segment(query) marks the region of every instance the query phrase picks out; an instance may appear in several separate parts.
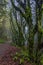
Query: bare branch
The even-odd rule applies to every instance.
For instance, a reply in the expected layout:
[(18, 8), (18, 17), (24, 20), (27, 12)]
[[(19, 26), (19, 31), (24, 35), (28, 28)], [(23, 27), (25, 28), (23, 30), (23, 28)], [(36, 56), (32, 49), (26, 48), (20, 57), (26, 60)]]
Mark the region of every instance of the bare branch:
[(22, 0), (17, 0), (17, 1), (24, 10), (26, 9), (26, 4), (21, 1)]
[(16, 10), (20, 12), (22, 16), (26, 19), (26, 17), (24, 13), (23, 13), (19, 7), (15, 6), (14, 2), (12, 1), (14, 0), (11, 0), (12, 5)]

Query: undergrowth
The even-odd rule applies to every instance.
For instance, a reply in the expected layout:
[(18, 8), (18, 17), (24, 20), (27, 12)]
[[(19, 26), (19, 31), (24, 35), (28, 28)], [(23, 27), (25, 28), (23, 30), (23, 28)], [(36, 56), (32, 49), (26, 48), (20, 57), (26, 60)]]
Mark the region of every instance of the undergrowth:
[(4, 39), (0, 39), (0, 44), (2, 44), (6, 41)]

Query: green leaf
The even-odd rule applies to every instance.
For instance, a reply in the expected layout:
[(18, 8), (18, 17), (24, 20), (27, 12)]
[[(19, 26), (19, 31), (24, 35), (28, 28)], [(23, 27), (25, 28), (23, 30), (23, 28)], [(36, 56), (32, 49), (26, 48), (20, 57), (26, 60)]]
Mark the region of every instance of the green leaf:
[(17, 60), (18, 58), (16, 55), (14, 58), (13, 56), (13, 60)]
[(20, 60), (20, 64), (21, 64), (25, 61), (24, 60), (22, 57)]

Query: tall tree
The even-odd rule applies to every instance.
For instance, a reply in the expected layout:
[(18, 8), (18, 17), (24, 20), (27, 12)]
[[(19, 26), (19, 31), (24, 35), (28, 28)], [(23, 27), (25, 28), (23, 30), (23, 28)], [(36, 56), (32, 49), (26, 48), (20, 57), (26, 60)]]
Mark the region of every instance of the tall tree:
[(5, 30), (5, 23), (6, 11), (6, 1), (4, 0), (0, 0), (0, 21), (2, 24), (3, 34)]
[[(33, 50), (32, 52), (34, 41), (34, 33), (36, 32), (33, 32), (35, 28), (32, 23), (32, 16), (31, 12), (30, 1), (27, 1), (24, 0), (24, 4), (21, 0), (19, 1), (20, 0), (16, 0), (21, 7), (22, 8), (17, 7), (14, 2), (13, 0), (11, 0), (11, 1), (13, 8), (14, 8), (18, 11), (19, 11), (22, 16), (26, 21), (28, 25), (29, 29), (29, 35), (28, 39), (29, 43), (29, 53), (30, 57), (29, 55), (30, 59), (34, 56), (32, 56)], [(22, 10), (20, 9), (23, 8)], [(25, 3), (27, 2), (27, 4)]]
[[(37, 62), (36, 63), (38, 62), (39, 65), (39, 56), (41, 55), (39, 54), (40, 49), (39, 48), (41, 44), (42, 34), (43, 34), (42, 23), (41, 21), (42, 21), (42, 0), (36, 0), (36, 23), (37, 23), (37, 32), (38, 32), (38, 44), (37, 45), (36, 55), (37, 57), (36, 57), (36, 60)], [(38, 55), (39, 54), (39, 55)], [(38, 60), (38, 61), (37, 61)]]
[[(36, 50), (37, 52), (36, 52), (36, 56), (38, 56), (38, 54), (37, 53), (39, 51), (39, 43), (41, 43), (41, 38), (43, 33), (42, 32), (42, 27), (41, 27), (41, 16), (42, 16), (42, 10), (40, 10), (40, 7), (42, 9), (42, 0), (35, 0), (36, 3), (36, 25), (34, 26), (32, 20), (31, 4), (30, 4), (30, 0), (24, 0), (24, 2), (22, 0), (15, 0), (17, 2), (15, 5), (14, 0), (11, 0), (11, 3), (13, 7), (16, 11), (19, 11), (21, 15), (25, 20), (28, 25), (28, 31), (30, 32), (28, 33), (29, 35), (28, 35), (28, 50), (29, 50), (29, 58), (30, 58), (30, 60), (34, 60), (34, 54), (33, 54), (34, 36), (36, 32), (38, 32), (38, 46), (37, 46), (37, 50)], [(18, 3), (19, 4), (19, 6), (16, 5)], [(40, 3), (41, 3), (41, 4)], [(18, 24), (17, 24), (18, 25)], [(40, 30), (41, 30), (41, 31)], [(38, 51), (37, 51), (38, 50)], [(37, 60), (37, 59), (36, 60)]]

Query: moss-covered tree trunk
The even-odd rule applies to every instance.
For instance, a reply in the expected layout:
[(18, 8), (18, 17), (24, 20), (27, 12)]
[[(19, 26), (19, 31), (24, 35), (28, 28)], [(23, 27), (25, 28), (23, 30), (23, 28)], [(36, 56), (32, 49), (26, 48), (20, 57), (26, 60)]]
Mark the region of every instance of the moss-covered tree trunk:
[[(40, 57), (39, 53), (40, 51), (39, 47), (41, 43), (42, 33), (42, 27), (41, 22), (42, 24), (41, 20), (42, 22), (41, 18), (42, 20), (42, 0), (38, 1), (35, 3), (37, 4), (36, 7), (36, 19), (37, 25), (38, 29), (37, 27), (38, 37), (38, 42), (36, 52), (36, 61), (37, 65), (40, 65), (40, 61), (39, 57)], [(39, 3), (38, 4), (38, 2), (39, 2)]]

